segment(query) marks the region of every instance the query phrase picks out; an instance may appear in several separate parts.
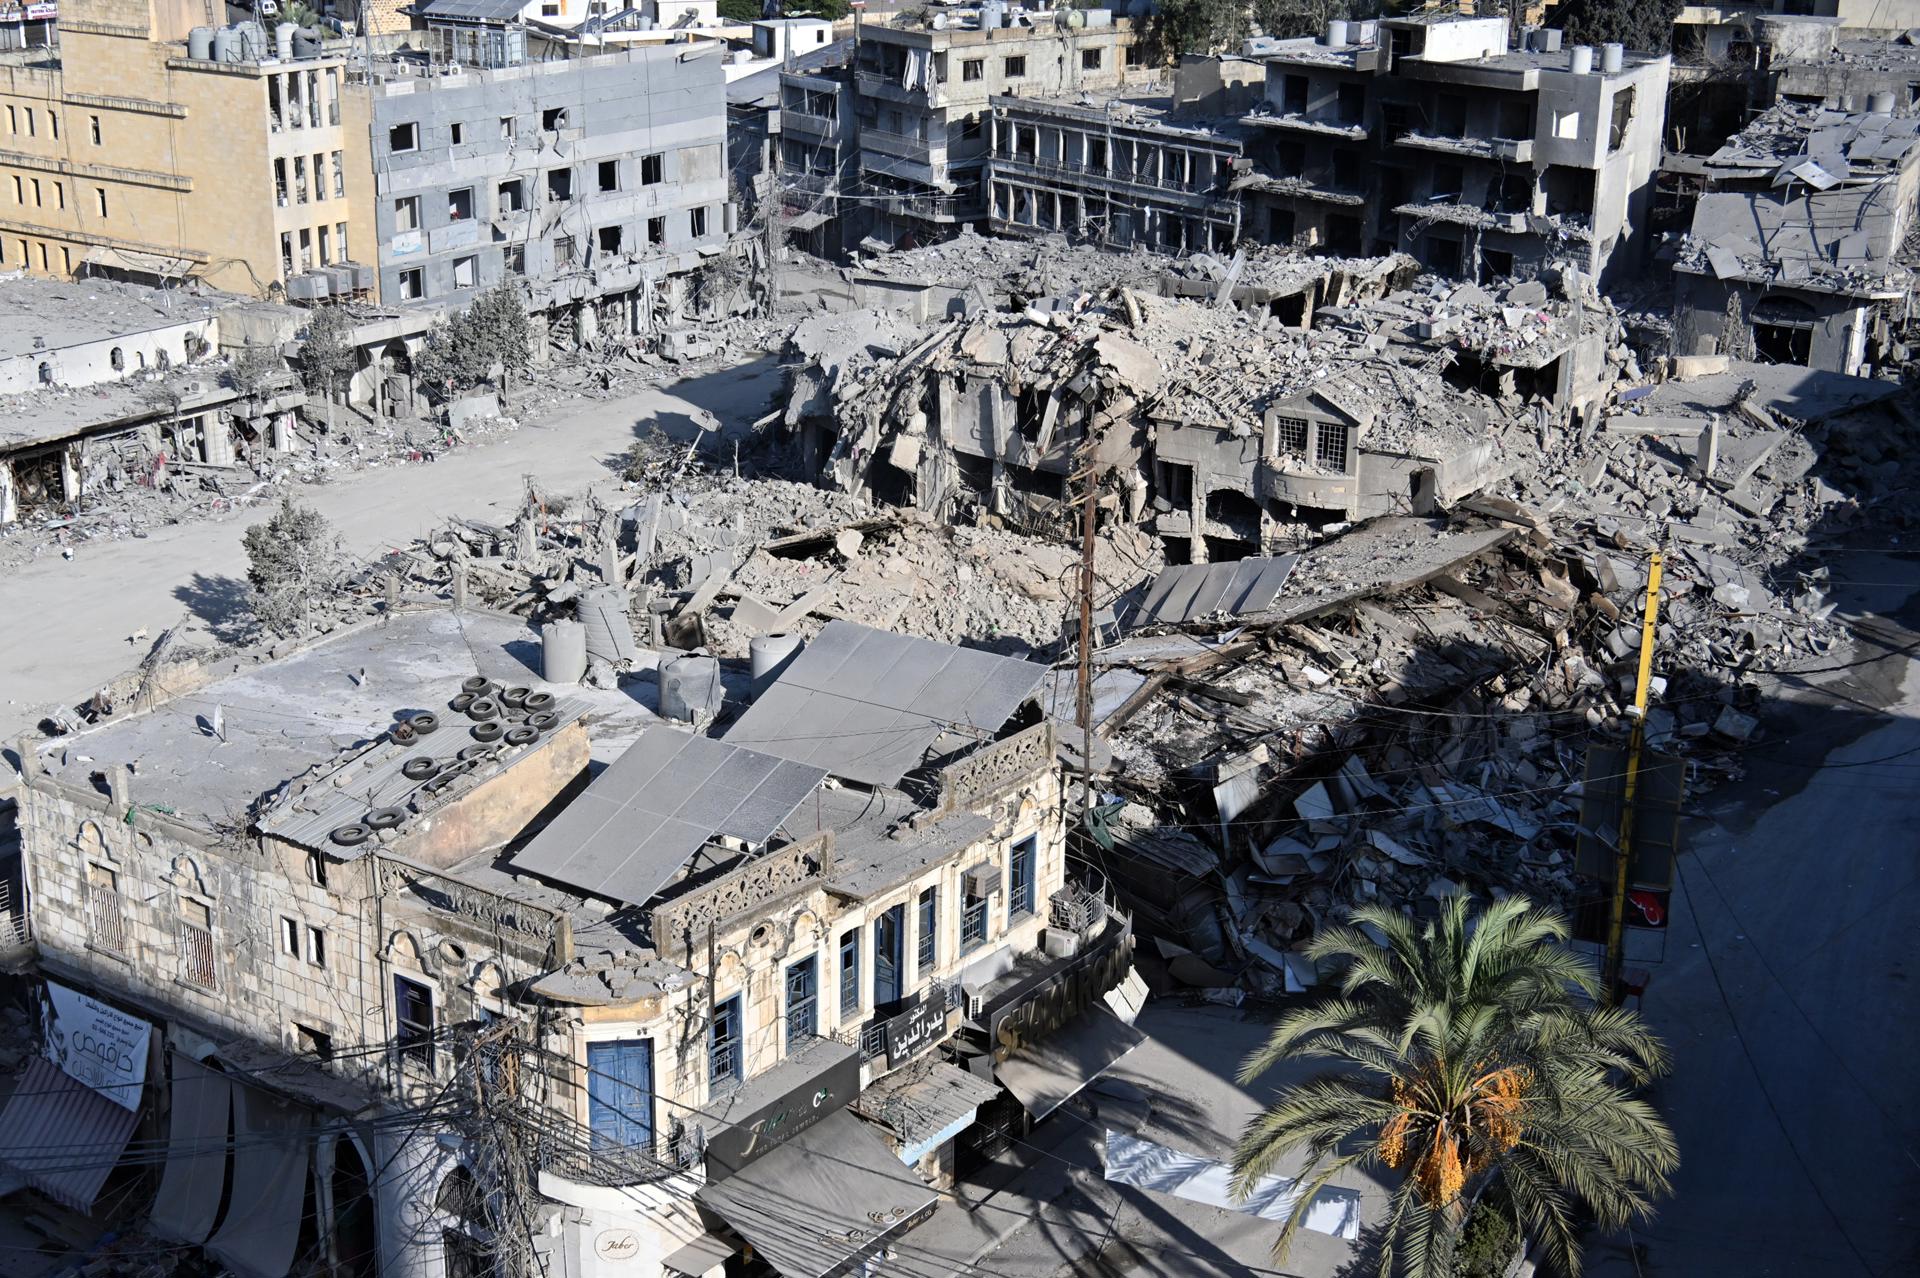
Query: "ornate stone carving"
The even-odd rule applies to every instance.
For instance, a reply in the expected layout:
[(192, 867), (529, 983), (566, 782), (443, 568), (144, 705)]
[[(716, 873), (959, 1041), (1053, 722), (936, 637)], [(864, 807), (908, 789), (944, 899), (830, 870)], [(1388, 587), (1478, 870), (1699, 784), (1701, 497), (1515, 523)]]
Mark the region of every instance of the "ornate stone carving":
[(656, 950), (662, 954), (692, 952), (704, 947), (709, 925), (718, 933), (749, 912), (825, 876), (832, 863), (832, 832), (828, 830), (773, 851), (705, 885), (666, 902), (652, 911), (652, 935)]
[(948, 812), (971, 808), (1000, 797), (1023, 781), (1052, 766), (1056, 754), (1052, 722), (1047, 721), (986, 747), (942, 769), (942, 806)]
[(393, 858), (378, 857), (377, 867), (380, 886), (385, 893), (410, 895), (429, 907), (475, 921), (487, 927), (549, 944), (555, 941), (559, 924), (558, 915), (541, 907), (498, 894)]

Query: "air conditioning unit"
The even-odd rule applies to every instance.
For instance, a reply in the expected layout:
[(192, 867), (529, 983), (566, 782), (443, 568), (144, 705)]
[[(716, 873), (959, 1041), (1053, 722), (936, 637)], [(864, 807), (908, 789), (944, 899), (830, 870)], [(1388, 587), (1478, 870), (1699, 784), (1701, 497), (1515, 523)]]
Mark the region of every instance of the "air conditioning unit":
[(972, 895), (978, 897), (988, 897), (1000, 892), (1002, 885), (1002, 877), (999, 868), (989, 860), (971, 868), (964, 872), (964, 882), (966, 890)]
[(330, 293), (331, 282), (325, 274), (318, 272), (305, 272), (288, 278), (285, 285), (287, 298), (292, 301), (315, 302), (324, 300)]

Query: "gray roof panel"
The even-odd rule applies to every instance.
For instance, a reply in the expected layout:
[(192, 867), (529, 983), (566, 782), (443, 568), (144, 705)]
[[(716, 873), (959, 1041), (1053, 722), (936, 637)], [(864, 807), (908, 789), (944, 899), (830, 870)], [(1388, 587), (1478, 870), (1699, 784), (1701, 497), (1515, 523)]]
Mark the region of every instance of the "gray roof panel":
[(988, 734), (997, 730), (1038, 687), (1046, 668), (1029, 662), (837, 621), (830, 622), (733, 726), (725, 740), (827, 770), (837, 776), (867, 784), (892, 785), (918, 765), (941, 732), (951, 726)]
[(516, 867), (597, 895), (634, 904), (649, 901), (711, 837), (725, 836), (751, 843), (767, 840), (824, 777), (825, 771), (662, 725), (650, 728), (512, 859)]
[(1238, 615), (1263, 611), (1271, 606), (1289, 577), (1298, 555), (1251, 558), (1215, 564), (1176, 565), (1168, 567), (1151, 583), (1128, 625), (1173, 625), (1213, 615)]

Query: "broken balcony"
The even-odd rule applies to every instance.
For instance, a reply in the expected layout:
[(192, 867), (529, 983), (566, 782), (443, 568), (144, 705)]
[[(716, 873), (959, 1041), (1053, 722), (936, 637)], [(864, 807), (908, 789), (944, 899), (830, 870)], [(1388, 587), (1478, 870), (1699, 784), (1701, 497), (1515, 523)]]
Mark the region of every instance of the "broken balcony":
[(1409, 131), (1399, 134), (1394, 140), (1397, 145), (1415, 149), (1515, 163), (1531, 163), (1534, 152), (1534, 140), (1530, 138), (1515, 139), (1443, 136)]
[(1242, 124), (1307, 133), (1319, 136), (1361, 141), (1370, 135), (1365, 123), (1349, 123), (1331, 119), (1320, 119), (1297, 111), (1284, 114), (1256, 113), (1242, 117)]

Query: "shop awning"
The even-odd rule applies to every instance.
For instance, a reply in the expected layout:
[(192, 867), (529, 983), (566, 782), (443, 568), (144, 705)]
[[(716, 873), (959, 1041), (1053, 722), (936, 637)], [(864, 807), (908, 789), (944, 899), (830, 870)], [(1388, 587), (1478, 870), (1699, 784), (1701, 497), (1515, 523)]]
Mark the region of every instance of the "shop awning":
[(172, 1056), (171, 1115), (167, 1160), (150, 1219), (153, 1232), (175, 1241), (197, 1244), (205, 1241), (216, 1221), (226, 1182), (228, 1161), (227, 1136), (233, 1086), (229, 1078), (179, 1054)]
[(259, 1089), (242, 1085), (234, 1089), (234, 1176), (228, 1209), (220, 1230), (206, 1243), (206, 1251), (242, 1278), (283, 1278), (291, 1270), (302, 1217), (310, 1157), (309, 1113)]
[(90, 1210), (103, 1185), (123, 1153), (140, 1115), (76, 1080), (42, 1057), (34, 1056), (0, 1116), (0, 1163), (55, 1201), (83, 1213)]
[(877, 1252), (888, 1239), (923, 1221), (936, 1203), (936, 1194), (896, 1158), (877, 1133), (843, 1110), (809, 1128), (787, 1144), (725, 1180), (699, 1189), (696, 1197), (750, 1243), (785, 1278), (826, 1278)]
[(899, 1160), (910, 1166), (973, 1122), (979, 1107), (999, 1095), (997, 1086), (936, 1058), (875, 1080), (852, 1104), (855, 1111), (891, 1130), (900, 1142)]
[(737, 1253), (737, 1247), (711, 1234), (703, 1234), (666, 1256), (662, 1262), (663, 1268), (670, 1273), (692, 1278), (704, 1278), (708, 1271), (722, 1265)]
[(819, 210), (808, 210), (785, 220), (785, 230), (804, 233), (812, 231), (832, 220), (833, 214)]
[(1046, 1117), (1145, 1041), (1146, 1036), (1102, 1006), (1082, 1013), (1041, 1041), (1024, 1047), (996, 1066), (996, 1077), (1017, 1097), (1036, 1122)]

